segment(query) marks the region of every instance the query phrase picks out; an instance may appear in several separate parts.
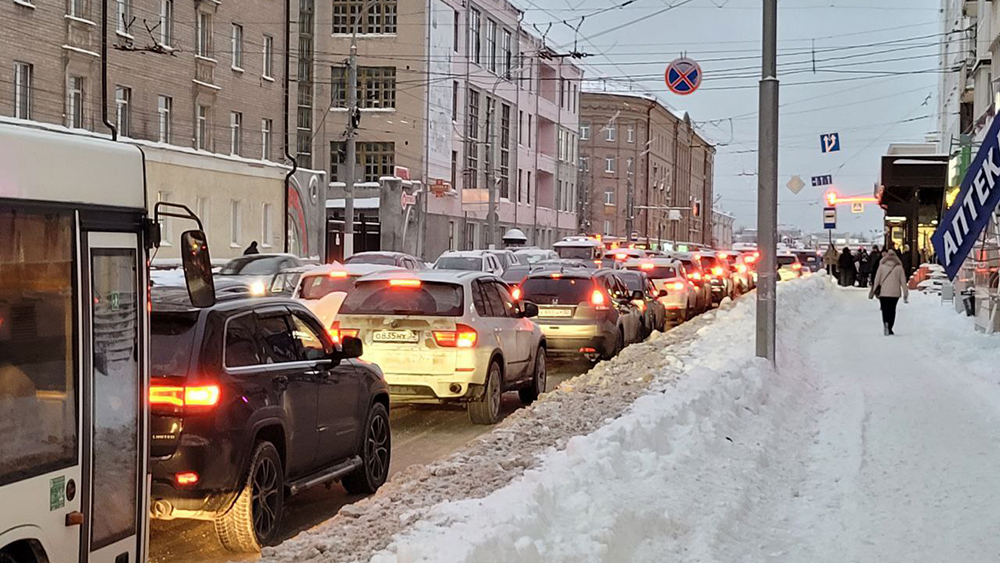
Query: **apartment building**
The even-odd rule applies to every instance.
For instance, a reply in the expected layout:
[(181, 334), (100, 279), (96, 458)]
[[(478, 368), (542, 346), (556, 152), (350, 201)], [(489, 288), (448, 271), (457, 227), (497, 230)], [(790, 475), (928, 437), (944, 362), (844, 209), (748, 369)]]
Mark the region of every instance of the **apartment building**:
[[(433, 195), (420, 194), (421, 220), (406, 248), (431, 259), (448, 249), (483, 248), (487, 241), (489, 186), (495, 187), (498, 233), (492, 238), (497, 245), (504, 230), (515, 226), (527, 232), (531, 243), (546, 245), (577, 230), (576, 141), (577, 137), (581, 69), (549, 49), (519, 25), (522, 13), (507, 0), (431, 0), (416, 2), (376, 0), (332, 0), (314, 6), (315, 33), (300, 38), (300, 52), (311, 53), (313, 61), (314, 76), (299, 77), (297, 154), (299, 162), (329, 172), (332, 226), (337, 230), (342, 224), (346, 166), (347, 96), (347, 58), (355, 31), (359, 66), (358, 97), (360, 109), (355, 177), (355, 225), (378, 224), (380, 194), (376, 181), (402, 168), (425, 187), (434, 183), (447, 188)], [(355, 251), (365, 249), (371, 238), (356, 234)]]
[[(109, 40), (107, 102), (108, 116), (123, 141), (142, 145), (147, 158), (147, 188), (150, 205), (166, 200), (187, 204), (205, 220), (214, 257), (222, 258), (239, 254), (254, 239), (265, 249), (283, 250), (285, 243), (284, 223), (286, 166), (277, 164), (283, 160), (283, 110), (282, 105), (284, 4), (268, 0), (109, 0), (108, 27)], [(35, 126), (64, 129), (80, 134), (108, 134), (101, 112), (101, 3), (96, 0), (0, 0), (0, 117)], [(168, 220), (163, 229), (172, 244), (185, 226)], [(178, 257), (175, 247), (164, 246), (158, 257)]]
[(580, 184), (584, 200), (581, 205), (583, 226), (586, 231), (652, 243), (670, 241), (712, 244), (712, 206), (715, 149), (695, 131), (688, 116), (675, 114), (650, 94), (593, 92), (583, 92), (580, 131)]

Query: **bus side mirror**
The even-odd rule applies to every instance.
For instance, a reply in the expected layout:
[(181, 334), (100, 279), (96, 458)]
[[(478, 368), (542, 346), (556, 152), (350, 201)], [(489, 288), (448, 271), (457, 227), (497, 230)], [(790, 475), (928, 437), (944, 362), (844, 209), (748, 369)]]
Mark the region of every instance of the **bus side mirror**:
[(216, 302), (216, 295), (212, 271), (212, 265), (205, 233), (199, 230), (191, 230), (183, 233), (181, 237), (182, 261), (188, 292), (192, 305), (199, 308), (212, 307)]

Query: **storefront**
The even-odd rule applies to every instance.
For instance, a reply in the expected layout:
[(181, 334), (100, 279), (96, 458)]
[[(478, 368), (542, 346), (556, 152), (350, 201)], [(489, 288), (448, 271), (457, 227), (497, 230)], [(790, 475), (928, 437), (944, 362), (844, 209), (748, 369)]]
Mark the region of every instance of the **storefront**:
[(877, 185), (875, 195), (885, 213), (885, 229), (886, 243), (890, 243), (902, 252), (909, 252), (911, 264), (917, 265), (930, 259), (934, 252), (930, 239), (938, 224), (945, 204), (945, 197), (948, 184), (948, 155), (936, 154), (934, 145), (918, 144), (894, 144), (889, 147), (888, 154), (882, 157), (881, 182)]

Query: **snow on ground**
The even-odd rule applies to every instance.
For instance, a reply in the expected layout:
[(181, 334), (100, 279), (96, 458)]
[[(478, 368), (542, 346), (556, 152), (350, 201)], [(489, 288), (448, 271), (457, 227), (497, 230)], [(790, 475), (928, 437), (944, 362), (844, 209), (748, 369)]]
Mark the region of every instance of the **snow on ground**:
[(867, 299), (866, 290), (835, 288), (822, 276), (779, 286), (779, 370), (753, 358), (754, 301), (748, 299), (646, 345), (632, 348), (621, 358), (571, 382), (467, 450), (437, 464), (413, 470), (363, 505), (265, 554), (267, 560), (366, 561), (377, 563), (458, 562), (746, 562), (995, 561), (999, 559), (1000, 433), (993, 430), (1000, 412), (1000, 347), (997, 340), (974, 333), (971, 322), (930, 296), (914, 295), (910, 305), (901, 304), (895, 337), (882, 337), (877, 303)]

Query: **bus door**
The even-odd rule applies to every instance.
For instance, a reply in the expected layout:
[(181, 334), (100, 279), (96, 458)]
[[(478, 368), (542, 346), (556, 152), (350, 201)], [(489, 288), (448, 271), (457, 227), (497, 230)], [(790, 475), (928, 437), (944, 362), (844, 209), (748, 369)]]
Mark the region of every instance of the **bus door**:
[(82, 543), (86, 561), (93, 563), (135, 563), (144, 561), (148, 518), (147, 423), (145, 400), (148, 393), (147, 333), (145, 264), (139, 236), (133, 233), (84, 232), (84, 322), (83, 363), (85, 403), (84, 418), (84, 522)]

